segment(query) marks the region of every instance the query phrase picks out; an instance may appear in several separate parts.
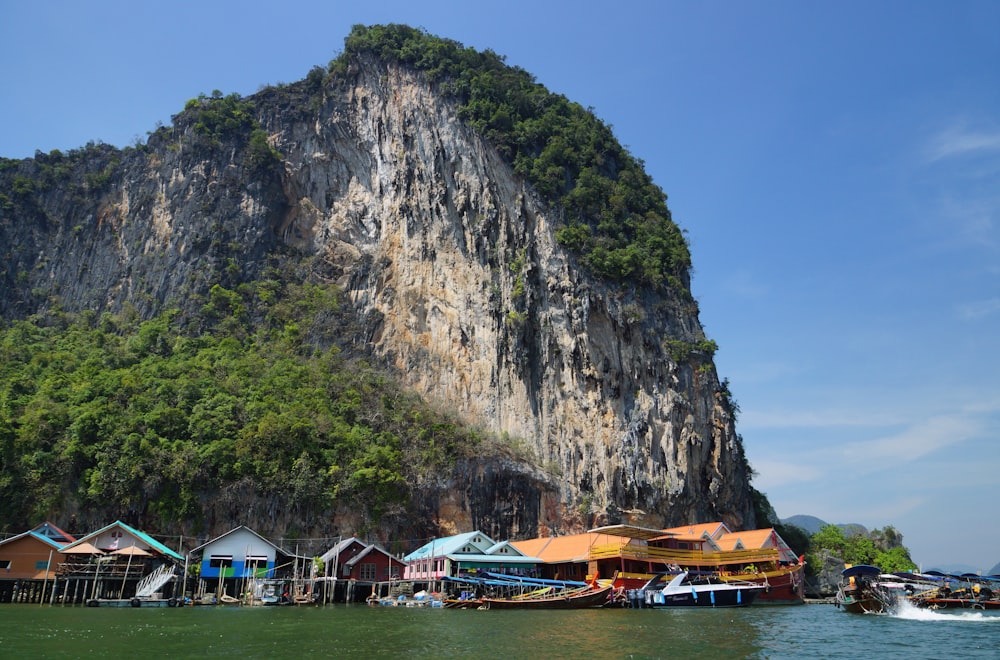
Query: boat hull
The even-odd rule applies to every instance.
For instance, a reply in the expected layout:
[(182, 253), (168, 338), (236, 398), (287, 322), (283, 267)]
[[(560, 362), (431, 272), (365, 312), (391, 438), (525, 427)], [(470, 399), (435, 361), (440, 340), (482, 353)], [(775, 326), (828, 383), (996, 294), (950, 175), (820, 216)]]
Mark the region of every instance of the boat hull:
[(576, 594), (547, 596), (538, 598), (512, 599), (492, 598), (481, 598), (481, 606), (490, 609), (576, 609), (601, 607), (608, 603), (613, 587), (607, 586)]
[(748, 587), (742, 588), (709, 590), (703, 591), (680, 590), (671, 592), (655, 591), (642, 594), (641, 606), (649, 608), (672, 607), (712, 607), (716, 608), (747, 607), (751, 605), (764, 590), (764, 587)]
[[(800, 564), (762, 573), (728, 573), (720, 571), (716, 575), (721, 582), (735, 582), (756, 584), (764, 588), (756, 596), (755, 605), (793, 605), (805, 603), (804, 586), (804, 565)], [(654, 574), (630, 574), (626, 576), (615, 576), (615, 586), (621, 588), (623, 592), (641, 589)]]
[(866, 597), (856, 598), (848, 596), (844, 598), (838, 598), (835, 604), (847, 613), (862, 614), (876, 613), (875, 614), (883, 613), (887, 610), (882, 600), (874, 597)]
[(144, 598), (118, 599), (91, 599), (85, 602), (87, 607), (111, 607), (115, 608), (138, 607), (174, 607), (183, 606), (183, 603), (174, 598), (166, 599), (148, 599)]
[(915, 598), (910, 601), (915, 605), (919, 607), (931, 609), (968, 609), (991, 610), (1000, 610), (1000, 600), (981, 600), (950, 598), (927, 598), (923, 599)]
[(804, 565), (799, 564), (768, 572), (753, 574), (732, 574), (720, 573), (718, 578), (724, 582), (737, 581), (755, 583), (765, 588), (758, 596), (755, 603), (773, 605), (804, 604)]

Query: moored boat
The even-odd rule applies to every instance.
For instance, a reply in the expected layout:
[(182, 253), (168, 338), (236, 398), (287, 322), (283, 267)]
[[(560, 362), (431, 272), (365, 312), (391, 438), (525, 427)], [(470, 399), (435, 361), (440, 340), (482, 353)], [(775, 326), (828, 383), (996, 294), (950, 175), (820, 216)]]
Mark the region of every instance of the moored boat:
[(997, 594), (1000, 589), (1000, 578), (966, 574), (961, 576), (953, 575), (941, 575), (942, 583), (929, 590), (911, 595), (909, 600), (914, 606), (931, 609), (961, 609), (1000, 610), (1000, 599)]
[[(628, 600), (630, 606), (642, 608), (673, 607), (747, 607), (767, 588), (753, 582), (723, 581), (714, 576), (694, 576), (685, 571), (677, 574), (661, 573), (653, 577), (641, 589), (629, 591)], [(667, 577), (672, 578), (667, 582), (663, 582)]]
[(487, 609), (577, 609), (601, 607), (609, 603), (613, 589), (612, 585), (600, 586), (589, 586), (572, 589), (541, 589), (538, 593), (528, 594), (507, 598), (485, 597), (480, 600), (480, 607)]

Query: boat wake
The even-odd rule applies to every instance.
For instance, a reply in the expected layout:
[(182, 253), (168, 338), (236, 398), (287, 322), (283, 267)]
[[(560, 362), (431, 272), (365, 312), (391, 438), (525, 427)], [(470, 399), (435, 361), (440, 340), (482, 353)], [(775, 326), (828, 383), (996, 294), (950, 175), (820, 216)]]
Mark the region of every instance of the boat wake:
[(900, 601), (889, 615), (898, 618), (919, 621), (984, 622), (1000, 624), (1000, 617), (980, 611), (959, 610), (943, 611), (917, 607), (906, 601)]

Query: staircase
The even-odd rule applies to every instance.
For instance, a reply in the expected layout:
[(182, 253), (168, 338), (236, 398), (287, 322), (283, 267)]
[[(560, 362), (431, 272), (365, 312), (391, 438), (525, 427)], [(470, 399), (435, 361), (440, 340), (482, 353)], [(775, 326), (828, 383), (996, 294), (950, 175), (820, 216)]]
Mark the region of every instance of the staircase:
[(174, 570), (174, 566), (170, 564), (165, 564), (160, 566), (151, 573), (142, 579), (137, 588), (135, 597), (140, 598), (150, 598), (155, 593), (161, 589), (164, 585), (175, 577)]

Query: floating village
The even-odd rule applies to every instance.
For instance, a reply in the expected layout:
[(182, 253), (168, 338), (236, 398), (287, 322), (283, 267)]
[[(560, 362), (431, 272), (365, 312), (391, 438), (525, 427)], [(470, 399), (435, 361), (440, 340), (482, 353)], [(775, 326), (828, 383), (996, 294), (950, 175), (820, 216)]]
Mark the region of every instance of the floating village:
[[(603, 526), (580, 534), (498, 542), (479, 530), (431, 540), (405, 556), (394, 555), (383, 547), (354, 537), (339, 538), (322, 554), (308, 557), (241, 526), (183, 553), (118, 520), (78, 539), (48, 522), (0, 542), (0, 602), (75, 605), (95, 607), (268, 606), (314, 606), (332, 603), (364, 603), (371, 606), (497, 609), (565, 609), (611, 607), (737, 607), (804, 604), (805, 564), (773, 528), (732, 532), (722, 521), (660, 530), (624, 525)], [(886, 613), (904, 603), (931, 608), (1000, 609), (1000, 578), (936, 573), (885, 575), (872, 566), (846, 567), (835, 604), (846, 612)]]

